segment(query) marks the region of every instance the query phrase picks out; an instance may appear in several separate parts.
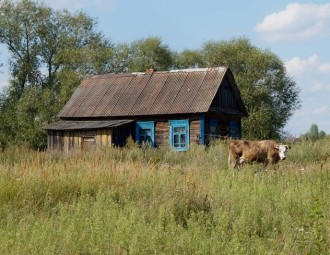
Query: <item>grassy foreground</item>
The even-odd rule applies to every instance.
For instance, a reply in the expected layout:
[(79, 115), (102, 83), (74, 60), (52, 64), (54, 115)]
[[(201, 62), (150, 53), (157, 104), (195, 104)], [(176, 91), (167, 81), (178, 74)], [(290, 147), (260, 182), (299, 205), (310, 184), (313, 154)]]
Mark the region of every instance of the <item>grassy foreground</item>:
[(287, 161), (283, 162), (275, 169), (269, 168), (267, 172), (256, 173), (260, 165), (246, 165), (243, 170), (235, 175), (227, 168), (227, 148), (225, 144), (217, 143), (208, 148), (194, 146), (188, 153), (177, 153), (162, 149), (139, 149), (131, 143), (125, 149), (112, 149), (87, 153), (78, 153), (67, 156), (57, 153), (37, 152), (22, 148), (12, 147), (0, 154), (0, 254), (300, 254), (329, 254), (330, 248), (330, 140), (325, 140), (315, 143), (302, 143), (294, 145), (288, 155)]

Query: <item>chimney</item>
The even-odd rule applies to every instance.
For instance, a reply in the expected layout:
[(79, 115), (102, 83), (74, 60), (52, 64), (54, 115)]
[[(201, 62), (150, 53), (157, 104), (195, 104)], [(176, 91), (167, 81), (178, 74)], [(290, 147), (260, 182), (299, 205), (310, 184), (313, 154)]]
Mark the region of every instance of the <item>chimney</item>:
[(150, 69), (147, 69), (147, 73), (150, 74), (151, 74), (157, 71), (154, 67), (153, 65), (148, 68)]

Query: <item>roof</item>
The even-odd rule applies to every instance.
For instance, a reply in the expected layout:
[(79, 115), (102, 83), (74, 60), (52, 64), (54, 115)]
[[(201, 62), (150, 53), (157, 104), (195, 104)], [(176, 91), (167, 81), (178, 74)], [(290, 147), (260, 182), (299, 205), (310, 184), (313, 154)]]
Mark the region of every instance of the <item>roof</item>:
[(59, 121), (51, 124), (45, 127), (44, 129), (49, 130), (78, 130), (93, 129), (104, 128), (120, 126), (135, 121), (133, 120), (120, 120), (100, 121), (77, 121), (67, 120), (65, 121)]
[[(228, 68), (224, 67), (219, 67), (215, 68), (203, 68), (176, 70), (163, 72), (143, 73), (133, 73), (111, 74), (97, 75), (85, 78), (59, 114), (60, 119), (77, 118), (128, 117), (148, 115), (184, 114), (195, 113), (204, 113), (208, 111), (224, 77), (228, 74), (232, 75)], [(245, 114), (243, 105), (242, 113)]]

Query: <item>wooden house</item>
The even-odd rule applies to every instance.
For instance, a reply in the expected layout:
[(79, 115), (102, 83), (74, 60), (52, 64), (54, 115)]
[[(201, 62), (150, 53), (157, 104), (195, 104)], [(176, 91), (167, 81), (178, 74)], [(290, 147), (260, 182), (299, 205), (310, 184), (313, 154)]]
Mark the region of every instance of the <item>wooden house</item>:
[(248, 115), (246, 108), (241, 98), (240, 93), (230, 69), (225, 67), (216, 67), (141, 73), (129, 73), (97, 75), (85, 78), (59, 114), (60, 121), (49, 125), (45, 128), (48, 133), (48, 149), (60, 149), (67, 151), (73, 148), (87, 148), (95, 146), (123, 146), (130, 135), (137, 143), (149, 142), (151, 146), (157, 147), (162, 146), (170, 146), (173, 150), (186, 151), (191, 143), (206, 144), (212, 139), (219, 139), (224, 137), (241, 138), (241, 118)]

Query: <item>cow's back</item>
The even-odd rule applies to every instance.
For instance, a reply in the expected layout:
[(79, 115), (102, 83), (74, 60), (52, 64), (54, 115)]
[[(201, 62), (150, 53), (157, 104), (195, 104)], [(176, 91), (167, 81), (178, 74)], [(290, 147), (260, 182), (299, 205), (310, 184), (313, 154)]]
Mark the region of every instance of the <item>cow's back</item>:
[(266, 141), (261, 141), (264, 149), (267, 150), (267, 162), (270, 164), (274, 164), (278, 163), (280, 159), (278, 151), (279, 145), (275, 141), (269, 140), (264, 140)]
[(258, 141), (259, 151), (257, 161), (265, 163), (276, 164), (280, 159), (279, 160), (278, 147), (279, 146), (275, 141), (271, 140), (261, 140), (263, 141)]

